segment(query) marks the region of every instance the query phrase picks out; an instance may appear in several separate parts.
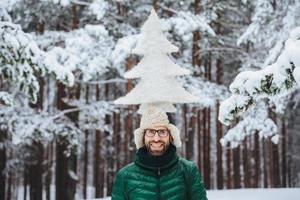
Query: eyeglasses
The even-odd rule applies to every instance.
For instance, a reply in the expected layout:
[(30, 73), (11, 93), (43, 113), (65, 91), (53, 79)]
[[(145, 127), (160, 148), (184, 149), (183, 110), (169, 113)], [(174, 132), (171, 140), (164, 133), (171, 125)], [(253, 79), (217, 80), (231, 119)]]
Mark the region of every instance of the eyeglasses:
[(167, 137), (169, 134), (169, 130), (165, 129), (156, 130), (154, 129), (146, 129), (145, 132), (146, 136), (150, 137), (154, 137), (157, 132), (159, 136), (162, 137)]

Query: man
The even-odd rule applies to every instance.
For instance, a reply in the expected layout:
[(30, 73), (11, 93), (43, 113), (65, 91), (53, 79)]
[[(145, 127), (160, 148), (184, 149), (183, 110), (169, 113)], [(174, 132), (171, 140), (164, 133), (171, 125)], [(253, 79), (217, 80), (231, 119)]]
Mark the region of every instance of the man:
[(193, 163), (177, 156), (176, 152), (176, 148), (181, 146), (179, 131), (177, 127), (169, 123), (168, 117), (164, 111), (155, 107), (150, 107), (142, 116), (140, 126), (134, 133), (134, 138), (136, 146), (138, 150), (135, 157), (135, 161), (121, 169), (117, 174), (113, 188), (112, 196), (112, 200), (170, 200), (207, 200), (204, 186), (197, 168)]

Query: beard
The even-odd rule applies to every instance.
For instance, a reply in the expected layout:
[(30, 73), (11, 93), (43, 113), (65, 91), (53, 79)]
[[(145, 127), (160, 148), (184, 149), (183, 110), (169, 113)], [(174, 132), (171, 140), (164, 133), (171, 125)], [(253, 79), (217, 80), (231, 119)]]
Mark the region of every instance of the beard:
[(151, 155), (156, 156), (160, 156), (164, 154), (167, 150), (169, 146), (169, 144), (164, 143), (166, 142), (161, 141), (153, 142), (154, 141), (150, 142), (152, 141), (149, 142), (145, 145), (147, 150)]

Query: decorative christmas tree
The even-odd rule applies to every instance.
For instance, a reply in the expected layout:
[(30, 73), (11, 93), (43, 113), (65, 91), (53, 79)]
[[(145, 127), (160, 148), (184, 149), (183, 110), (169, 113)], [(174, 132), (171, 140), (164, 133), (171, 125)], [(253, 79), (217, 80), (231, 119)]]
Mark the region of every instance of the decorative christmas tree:
[(189, 74), (189, 71), (180, 67), (172, 61), (169, 54), (173, 52), (177, 52), (178, 48), (170, 43), (163, 34), (159, 20), (159, 19), (154, 9), (152, 9), (151, 13), (141, 30), (140, 36), (136, 46), (133, 52), (144, 56), (138, 65), (124, 74), (124, 77), (130, 79), (141, 78), (141, 81), (127, 95), (116, 100), (114, 104), (142, 104), (138, 113), (143, 113), (143, 110), (150, 105), (158, 106), (167, 112), (175, 112), (176, 110), (172, 103), (190, 103), (199, 101), (197, 97), (193, 96), (177, 83), (175, 77)]

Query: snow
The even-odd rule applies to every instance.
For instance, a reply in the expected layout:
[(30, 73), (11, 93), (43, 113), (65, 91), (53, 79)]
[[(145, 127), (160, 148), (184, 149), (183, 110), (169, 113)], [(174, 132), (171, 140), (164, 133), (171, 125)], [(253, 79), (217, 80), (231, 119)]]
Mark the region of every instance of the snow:
[(120, 65), (124, 63), (126, 59), (127, 58), (131, 55), (134, 48), (135, 47), (139, 37), (139, 34), (134, 34), (136, 35), (130, 35), (122, 38), (117, 41), (117, 44), (116, 44), (112, 53), (112, 56), (114, 65)]
[(266, 106), (264, 102), (258, 102), (256, 107), (252, 109), (250, 109), (248, 114), (235, 126), (228, 131), (225, 136), (224, 135), (220, 141), (223, 147), (226, 147), (227, 143), (230, 143), (231, 148), (235, 148), (244, 141), (245, 137), (255, 134), (257, 132), (259, 135), (260, 139), (263, 138), (271, 138), (272, 143), (278, 144), (279, 138), (278, 130), (277, 126), (273, 120), (268, 117), (268, 109), (267, 104)]
[(106, 1), (102, 0), (94, 0), (89, 6), (89, 10), (95, 15), (96, 15), (97, 20), (101, 20), (104, 16), (105, 15), (107, 10), (108, 10), (108, 5)]
[(19, 90), (26, 94), (34, 103), (37, 98), (37, 93), (39, 90), (39, 86), (37, 78), (38, 76), (42, 77), (47, 74), (52, 74), (60, 81), (65, 84), (70, 86), (74, 84), (74, 79), (73, 75), (71, 71), (66, 69), (61, 65), (50, 58), (48, 54), (40, 49), (38, 47), (35, 41), (30, 34), (23, 32), (20, 26), (9, 22), (0, 22), (0, 43), (3, 44), (3, 48), (0, 49), (1, 63), (0, 67), (0, 71), (6, 71), (7, 75), (4, 79), (10, 80), (11, 84), (15, 84)]
[(185, 37), (186, 37), (194, 32), (193, 31), (199, 30), (203, 33), (207, 33), (212, 36), (216, 36), (216, 35), (214, 31), (210, 26), (204, 16), (200, 15), (196, 15), (190, 12), (178, 12), (176, 16), (164, 20), (163, 22), (168, 29), (169, 29), (173, 28), (176, 33), (180, 35), (185, 35)]
[(300, 27), (298, 27), (291, 31), (289, 39), (285, 42), (285, 46), (275, 63), (257, 71), (245, 71), (238, 74), (233, 82), (230, 86), (230, 90), (233, 94), (233, 95), (221, 103), (219, 118), (222, 123), (226, 124), (238, 116), (240, 116), (251, 107), (250, 105), (254, 102), (270, 96), (284, 96), (292, 92), (295, 88), (299, 88), (300, 50)]
[(235, 117), (240, 116), (242, 112), (245, 112), (247, 108), (243, 106), (250, 104), (252, 100), (252, 98), (248, 96), (239, 95), (233, 94), (232, 96), (228, 98), (221, 102), (220, 109), (219, 118), (218, 116), (219, 121), (226, 125), (229, 125), (230, 121), (232, 121)]
[(52, 2), (51, 1), (55, 4), (58, 4), (64, 7), (69, 6), (71, 4), (72, 0), (48, 0), (48, 1)]
[(8, 106), (13, 104), (13, 100), (11, 95), (6, 92), (2, 91), (0, 91), (0, 106), (1, 104), (5, 105), (9, 105)]
[(244, 33), (240, 37), (237, 41), (237, 44), (240, 45), (241, 43), (245, 43), (248, 41), (256, 42), (257, 35), (259, 34), (260, 27), (265, 23), (267, 23), (268, 17), (268, 16), (272, 15), (273, 11), (273, 8), (271, 2), (268, 0), (258, 0), (256, 3), (254, 15), (252, 17), (252, 22), (248, 27)]
[(213, 191), (209, 191), (207, 192), (207, 196), (209, 200), (254, 200), (252, 199), (259, 200), (280, 200), (284, 199), (293, 200), (298, 200), (300, 195), (300, 189), (298, 188), (282, 188), (278, 189), (237, 189), (229, 190)]
[[(68, 32), (51, 31), (47, 31), (41, 36), (35, 36), (38, 41), (40, 46), (47, 48), (48, 52), (51, 56), (52, 60), (57, 62), (65, 67), (66, 69), (74, 71), (75, 70), (79, 70), (80, 73), (76, 73), (76, 78), (81, 79), (86, 82), (101, 77), (105, 73), (110, 71), (112, 50), (112, 47), (114, 44), (106, 29), (103, 25), (87, 25), (83, 28)], [(57, 46), (57, 44), (62, 44), (61, 46)]]
[(295, 80), (298, 84), (299, 86), (300, 84), (300, 67), (299, 67), (295, 68), (295, 69), (293, 73), (293, 77), (294, 75)]
[[(252, 199), (259, 200), (280, 200), (284, 199), (291, 200), (298, 200), (300, 195), (300, 188), (273, 188), (271, 189), (241, 189), (219, 190), (207, 190), (207, 198), (210, 200), (254, 200)], [(107, 198), (97, 199), (100, 200), (108, 200), (112, 199), (109, 197), (105, 197)], [(91, 200), (93, 199), (88, 199)]]

